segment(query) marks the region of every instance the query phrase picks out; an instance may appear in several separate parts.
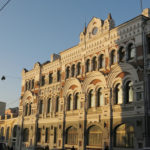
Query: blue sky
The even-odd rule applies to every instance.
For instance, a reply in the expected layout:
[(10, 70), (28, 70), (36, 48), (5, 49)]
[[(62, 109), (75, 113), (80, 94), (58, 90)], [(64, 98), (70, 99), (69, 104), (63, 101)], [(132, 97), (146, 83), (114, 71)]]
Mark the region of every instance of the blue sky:
[[(42, 63), (50, 59), (50, 54), (59, 52), (78, 44), (79, 40), (79, 34), (83, 29), (85, 22), (85, 17), (87, 23), (91, 20), (93, 16), (103, 19), (107, 18), (108, 13), (111, 13), (116, 25), (118, 25), (135, 17), (141, 13), (140, 6), (140, 0), (11, 0), (11, 1), (4, 10), (0, 12), (0, 76), (6, 75), (6, 81), (0, 81), (0, 101), (3, 101), (7, 103), (7, 107), (13, 107), (19, 105), (19, 99), (21, 92), (21, 72), (23, 68), (32, 69), (34, 65), (38, 61)], [(150, 0), (143, 0), (143, 8), (150, 7)]]

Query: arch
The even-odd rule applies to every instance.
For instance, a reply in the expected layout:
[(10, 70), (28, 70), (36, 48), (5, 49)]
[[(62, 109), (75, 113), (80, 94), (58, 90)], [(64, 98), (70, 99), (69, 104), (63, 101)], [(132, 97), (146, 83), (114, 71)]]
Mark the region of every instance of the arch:
[[(123, 80), (124, 82), (125, 76), (129, 76), (127, 77), (134, 82), (137, 81), (139, 81), (138, 75), (135, 68), (131, 65), (127, 63), (122, 63), (114, 65), (114, 67), (112, 67), (112, 68), (109, 74), (108, 73), (107, 84), (109, 88), (112, 87), (113, 87), (114, 81), (115, 83), (116, 78), (122, 78), (122, 82)], [(125, 74), (120, 74), (123, 73)], [(119, 75), (121, 76), (118, 76)]]
[[(82, 88), (84, 93), (88, 93), (88, 90), (91, 84), (91, 83), (100, 84), (102, 88), (103, 87), (104, 87), (108, 86), (106, 84), (106, 80), (104, 76), (101, 72), (95, 71), (90, 73), (86, 76), (86, 77), (83, 83), (83, 84)], [(100, 81), (98, 82), (92, 82), (94, 81)]]
[[(70, 78), (70, 79), (66, 81), (63, 89), (63, 96), (66, 97), (71, 86), (73, 87), (74, 84), (74, 87), (78, 89), (78, 90), (82, 92), (81, 85), (79, 81), (75, 78)], [(73, 88), (73, 90), (74, 90), (74, 89)]]
[(67, 128), (66, 133), (66, 144), (71, 145), (78, 145), (78, 132), (77, 128), (74, 127), (74, 126), (70, 126), (72, 127)]
[(90, 146), (95, 146), (102, 147), (102, 142), (103, 136), (102, 138), (103, 135), (101, 130), (100, 127), (99, 127), (95, 125), (91, 126), (90, 126), (87, 131), (87, 145)]
[(115, 147), (126, 148), (133, 148), (134, 146), (134, 127), (131, 125), (126, 124), (122, 124), (120, 125), (115, 128), (114, 135), (114, 145)]

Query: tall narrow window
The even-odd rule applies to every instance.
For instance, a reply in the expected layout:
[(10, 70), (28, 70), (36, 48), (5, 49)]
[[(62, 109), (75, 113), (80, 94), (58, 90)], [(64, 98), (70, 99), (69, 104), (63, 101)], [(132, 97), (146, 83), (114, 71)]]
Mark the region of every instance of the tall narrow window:
[(28, 89), (28, 82), (26, 80), (25, 87), (25, 91), (29, 90)]
[(80, 75), (81, 73), (81, 65), (80, 61), (77, 65), (77, 75)]
[(47, 113), (50, 113), (51, 101), (50, 97), (47, 102)]
[(86, 72), (89, 72), (90, 70), (90, 62), (89, 58), (86, 62)]
[(10, 128), (8, 127), (6, 131), (6, 140), (10, 139), (9, 138), (9, 132)]
[(101, 93), (102, 89), (100, 87), (97, 92), (97, 106), (100, 107), (98, 106), (103, 106), (104, 105), (104, 101), (102, 91)]
[(57, 143), (57, 129), (58, 128), (54, 127), (54, 143)]
[(129, 44), (128, 49), (128, 58), (129, 60), (135, 57), (135, 48), (133, 44)]
[(30, 129), (26, 128), (24, 129), (23, 130), (23, 142), (27, 142), (29, 139), (29, 130)]
[(92, 69), (94, 72), (97, 68), (97, 62), (96, 57), (97, 56), (93, 57), (92, 62)]
[(40, 142), (41, 140), (41, 128), (38, 128), (37, 131), (37, 142)]
[(28, 114), (28, 104), (26, 104), (25, 107), (25, 116), (29, 115)]
[(122, 89), (120, 84), (117, 84), (115, 88), (115, 104), (122, 104), (123, 100), (122, 102)]
[(49, 128), (46, 128), (45, 133), (45, 143), (48, 143), (49, 141)]
[(66, 69), (66, 79), (69, 78), (70, 74), (70, 69), (69, 65)]
[(50, 73), (49, 76), (49, 84), (52, 84), (53, 82), (53, 73)]
[(30, 103), (29, 106), (29, 115), (31, 115), (32, 107), (32, 103)]
[(116, 57), (115, 50), (112, 50), (111, 53), (111, 65), (115, 63), (116, 63)]
[(68, 111), (71, 110), (71, 106), (72, 102), (71, 104), (72, 98), (71, 93), (68, 97), (67, 104), (67, 109)]
[(118, 52), (119, 56), (119, 62), (123, 62), (125, 59), (125, 49), (122, 47), (121, 46)]
[(39, 105), (39, 114), (42, 114), (43, 112), (43, 102), (44, 101), (40, 100)]
[(1, 130), (1, 137), (5, 136), (4, 135), (4, 127), (2, 127)]
[(44, 86), (45, 84), (45, 76), (43, 75), (41, 79), (41, 86)]
[(88, 98), (88, 107), (90, 108), (95, 106), (95, 99), (94, 94), (92, 89), (89, 93)]
[(73, 64), (71, 68), (71, 76), (74, 77), (75, 75), (75, 64)]
[(32, 79), (32, 90), (34, 87), (34, 79)]
[(56, 112), (60, 111), (59, 110), (59, 97), (57, 97), (56, 100)]
[(57, 81), (58, 83), (61, 79), (61, 74), (59, 69), (57, 72)]
[(99, 66), (100, 70), (102, 68), (104, 68), (105, 64), (104, 54), (101, 54), (99, 57)]
[(126, 103), (134, 102), (133, 101), (133, 83), (130, 81), (129, 80), (126, 84), (125, 91)]
[(79, 93), (76, 93), (74, 99), (75, 97), (74, 102), (74, 108), (75, 110), (79, 109)]

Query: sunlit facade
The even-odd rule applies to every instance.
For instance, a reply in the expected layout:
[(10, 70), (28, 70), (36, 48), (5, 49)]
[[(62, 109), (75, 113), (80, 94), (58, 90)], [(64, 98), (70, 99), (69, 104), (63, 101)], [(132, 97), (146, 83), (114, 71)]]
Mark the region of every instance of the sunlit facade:
[(113, 148), (113, 150), (122, 150), (126, 149), (135, 150), (145, 147), (145, 141), (149, 136), (149, 131), (148, 127), (149, 115), (148, 113), (150, 105), (149, 98), (149, 92), (146, 91), (150, 86), (150, 9), (145, 9), (142, 14), (116, 27), (110, 13), (105, 21), (94, 17), (80, 34), (80, 41), (78, 45), (56, 54), (52, 54), (50, 60), (43, 64), (35, 63), (33, 69), (29, 71), (24, 68), (22, 72), (22, 88), (19, 109), (18, 126), (19, 124), (17, 145), (16, 149), (23, 147), (33, 147), (40, 145), (44, 147), (48, 145), (50, 149), (57, 148), (57, 149), (74, 147), (79, 150), (102, 150), (106, 147)]

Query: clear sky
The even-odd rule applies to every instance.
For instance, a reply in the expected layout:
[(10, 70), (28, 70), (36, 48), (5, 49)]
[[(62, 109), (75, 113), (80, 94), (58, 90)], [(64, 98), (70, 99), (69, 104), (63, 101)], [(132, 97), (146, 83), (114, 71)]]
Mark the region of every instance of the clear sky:
[[(11, 0), (11, 1), (4, 10), (0, 12), (0, 76), (5, 75), (7, 80), (1, 81), (0, 79), (0, 101), (3, 101), (7, 103), (7, 108), (17, 106), (19, 105), (19, 99), (21, 92), (21, 74), (23, 67), (29, 70), (33, 68), (34, 64), (38, 61), (42, 63), (50, 59), (50, 54), (59, 52), (78, 44), (79, 40), (79, 34), (83, 29), (85, 22), (85, 17), (87, 23), (91, 20), (93, 16), (103, 19), (107, 18), (108, 13), (111, 13), (116, 25), (118, 25), (135, 17), (141, 13), (140, 6), (140, 0)], [(150, 8), (150, 0), (143, 0), (143, 8)]]

